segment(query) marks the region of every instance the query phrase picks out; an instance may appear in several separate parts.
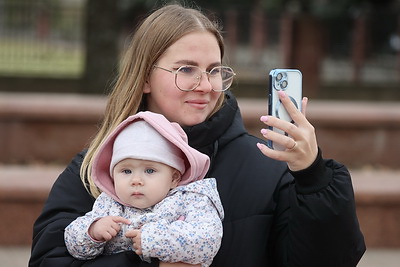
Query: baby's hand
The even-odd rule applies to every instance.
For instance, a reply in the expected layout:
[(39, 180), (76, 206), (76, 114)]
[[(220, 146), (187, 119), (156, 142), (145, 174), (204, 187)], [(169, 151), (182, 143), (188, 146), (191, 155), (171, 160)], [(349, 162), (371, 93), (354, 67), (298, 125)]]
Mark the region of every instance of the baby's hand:
[(88, 233), (92, 239), (102, 242), (108, 241), (117, 235), (117, 234), (121, 229), (121, 223), (124, 224), (128, 224), (132, 223), (127, 219), (119, 216), (108, 216), (101, 218), (96, 221), (92, 223), (88, 230)]
[(133, 246), (133, 249), (137, 255), (142, 255), (141, 238), (141, 231), (136, 229), (132, 230), (130, 230), (126, 233), (126, 237), (131, 238), (133, 243), (132, 248)]

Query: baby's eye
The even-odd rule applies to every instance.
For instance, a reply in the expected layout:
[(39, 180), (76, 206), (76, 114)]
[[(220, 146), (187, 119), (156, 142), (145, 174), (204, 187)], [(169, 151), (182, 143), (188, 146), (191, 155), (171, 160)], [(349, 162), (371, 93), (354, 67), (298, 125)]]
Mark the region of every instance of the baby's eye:
[(153, 169), (149, 168), (145, 170), (145, 173), (148, 174), (152, 174), (156, 171)]
[(125, 174), (130, 174), (133, 172), (129, 169), (125, 169), (121, 171)]

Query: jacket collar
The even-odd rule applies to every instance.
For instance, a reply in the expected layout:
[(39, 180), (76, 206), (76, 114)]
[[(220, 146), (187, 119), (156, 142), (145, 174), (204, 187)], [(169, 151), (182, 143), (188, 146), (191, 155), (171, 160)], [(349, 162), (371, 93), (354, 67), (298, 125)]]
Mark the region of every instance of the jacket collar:
[(225, 102), (221, 109), (206, 121), (202, 123), (189, 127), (184, 128), (189, 140), (189, 145), (212, 157), (217, 153), (216, 149), (224, 145), (241, 134), (246, 133), (246, 131), (243, 125), (238, 105), (236, 99), (230, 91), (226, 91), (225, 94)]

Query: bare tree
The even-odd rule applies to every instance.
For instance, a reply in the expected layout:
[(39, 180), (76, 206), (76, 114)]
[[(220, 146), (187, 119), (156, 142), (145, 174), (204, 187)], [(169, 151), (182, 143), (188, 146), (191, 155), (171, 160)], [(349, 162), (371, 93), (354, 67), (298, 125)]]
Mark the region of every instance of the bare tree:
[(86, 49), (85, 70), (84, 72), (82, 93), (104, 93), (108, 88), (117, 68), (118, 52), (119, 24), (118, 26), (118, 10), (117, 1), (109, 1), (87, 0), (86, 13), (86, 41), (85, 39)]

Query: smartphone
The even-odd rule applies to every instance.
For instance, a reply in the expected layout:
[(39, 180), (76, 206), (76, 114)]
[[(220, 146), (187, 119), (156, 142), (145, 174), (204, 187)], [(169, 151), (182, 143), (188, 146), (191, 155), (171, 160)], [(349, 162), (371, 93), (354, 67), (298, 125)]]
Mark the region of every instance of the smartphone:
[[(278, 91), (282, 91), (286, 91), (285, 92), (297, 108), (301, 111), (302, 93), (302, 74), (300, 70), (294, 69), (272, 69), (269, 74), (269, 81), (268, 104), (268, 115), (273, 116), (278, 118), (289, 122), (294, 123), (292, 119), (287, 112), (283, 105), (279, 99)], [(278, 150), (285, 150), (286, 148), (278, 144), (274, 144), (271, 140), (268, 140), (268, 146), (273, 149)], [(288, 135), (287, 133), (277, 128), (269, 127), (272, 130), (281, 134)]]

